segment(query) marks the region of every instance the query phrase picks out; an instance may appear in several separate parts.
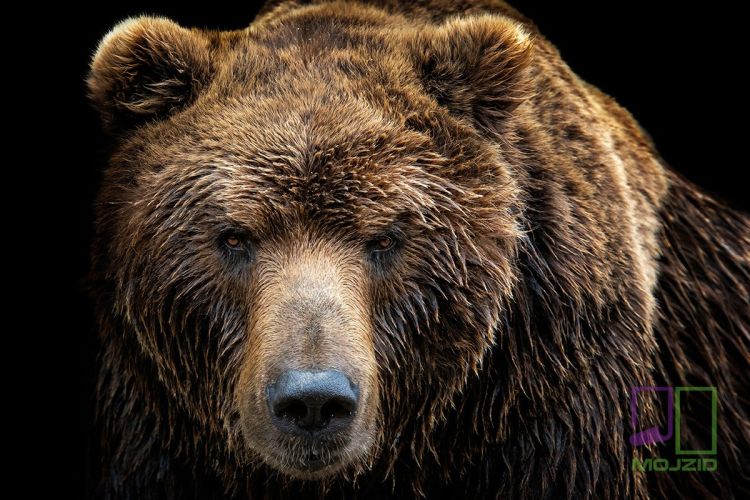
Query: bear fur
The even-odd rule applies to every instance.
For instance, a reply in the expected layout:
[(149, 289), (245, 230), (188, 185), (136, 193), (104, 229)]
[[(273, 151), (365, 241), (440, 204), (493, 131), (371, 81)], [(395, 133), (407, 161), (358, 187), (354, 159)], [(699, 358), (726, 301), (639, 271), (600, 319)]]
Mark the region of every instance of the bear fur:
[[(183, 28), (164, 18), (141, 17), (122, 22), (99, 44), (88, 81), (91, 97), (113, 142), (99, 197), (90, 281), (102, 342), (97, 387), (97, 498), (439, 498), (646, 498), (650, 496), (747, 497), (750, 439), (747, 379), (750, 368), (750, 219), (709, 197), (667, 167), (646, 134), (614, 100), (577, 78), (530, 21), (501, 1), (372, 1), (352, 2), (270, 2), (248, 29), (226, 32)], [(263, 316), (286, 287), (267, 275), (292, 276), (288, 256), (313, 252), (315, 262), (345, 262), (325, 279), (356, 284), (353, 340), (339, 333), (332, 351), (368, 379), (372, 395), (356, 450), (338, 470), (321, 478), (300, 478), (288, 463), (271, 461), (262, 446), (247, 438), (262, 430), (243, 413), (244, 397), (263, 381), (263, 370), (289, 349)], [(638, 473), (631, 470), (632, 459), (661, 454), (631, 446), (629, 395), (632, 386), (716, 386), (719, 398), (718, 471), (713, 473)], [(215, 243), (229, 225), (248, 237), (247, 260), (228, 262)], [(360, 257), (384, 233), (398, 243), (386, 257)], [(643, 406), (641, 418), (658, 421), (658, 403)], [(682, 437), (700, 449), (697, 436)]]

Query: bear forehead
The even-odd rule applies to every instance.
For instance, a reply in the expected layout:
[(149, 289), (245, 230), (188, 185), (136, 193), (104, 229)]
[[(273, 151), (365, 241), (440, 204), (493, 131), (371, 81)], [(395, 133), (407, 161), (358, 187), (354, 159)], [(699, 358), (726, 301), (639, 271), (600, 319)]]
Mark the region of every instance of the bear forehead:
[[(218, 208), (232, 220), (258, 231), (293, 216), (341, 225), (357, 226), (361, 222), (369, 230), (381, 230), (406, 213), (422, 213), (438, 206), (437, 196), (443, 197), (452, 186), (438, 173), (450, 161), (436, 150), (429, 135), (401, 126), (361, 100), (311, 93), (304, 98), (258, 97), (251, 94), (204, 100), (165, 121), (146, 128), (118, 155), (137, 165), (137, 199), (170, 200), (180, 206), (192, 205), (196, 214), (206, 207)], [(156, 203), (167, 208), (173, 203)]]
[[(320, 92), (312, 92), (302, 95), (256, 97), (253, 93), (210, 96), (166, 120), (141, 129), (117, 156), (136, 166), (134, 199), (173, 200), (182, 206), (194, 204), (189, 200), (196, 199), (194, 214), (200, 213), (200, 208), (210, 205), (244, 226), (260, 231), (292, 216), (298, 220), (315, 220), (342, 226), (361, 226), (368, 231), (378, 231), (409, 214), (420, 218), (455, 208), (465, 199), (475, 198), (473, 182), (483, 188), (482, 175), (496, 176), (496, 151), (481, 141), (454, 141), (437, 138), (429, 131), (414, 129), (387, 116), (371, 103), (354, 97)], [(484, 173), (465, 177), (460, 174), (462, 169), (475, 169)], [(464, 134), (463, 127), (458, 127), (454, 135)], [(454, 152), (449, 144), (460, 145)]]

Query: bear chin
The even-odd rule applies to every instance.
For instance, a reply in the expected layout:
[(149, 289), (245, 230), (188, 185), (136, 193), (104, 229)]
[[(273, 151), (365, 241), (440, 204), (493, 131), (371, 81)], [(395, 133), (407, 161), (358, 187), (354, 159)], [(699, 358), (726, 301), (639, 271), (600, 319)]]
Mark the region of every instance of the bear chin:
[(371, 455), (374, 440), (368, 436), (365, 442), (358, 447), (352, 442), (347, 443), (344, 447), (330, 450), (325, 450), (321, 453), (316, 451), (312, 446), (300, 446), (283, 454), (276, 450), (254, 451), (263, 462), (283, 475), (293, 479), (308, 481), (318, 481), (345, 473), (347, 471), (356, 471), (367, 468), (367, 457)]

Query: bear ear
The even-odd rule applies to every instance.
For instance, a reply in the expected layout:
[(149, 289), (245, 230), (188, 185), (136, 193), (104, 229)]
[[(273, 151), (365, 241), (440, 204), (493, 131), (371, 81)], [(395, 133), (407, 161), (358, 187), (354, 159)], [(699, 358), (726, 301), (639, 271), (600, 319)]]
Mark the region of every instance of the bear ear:
[(455, 114), (469, 118), (481, 126), (489, 126), (505, 116), (531, 92), (528, 68), (532, 59), (533, 42), (532, 37), (522, 25), (506, 17), (494, 15), (481, 15), (472, 17), (452, 19), (438, 26), (419, 31), (411, 41), (410, 48), (419, 75), (427, 92), (433, 96), (439, 104), (445, 106)]
[(89, 76), (87, 81), (90, 97), (101, 114), (105, 127), (111, 132), (133, 127), (149, 119), (166, 116), (171, 112), (190, 103), (209, 81), (211, 75), (209, 45), (209, 39), (199, 30), (188, 30), (165, 18), (141, 17), (125, 20), (114, 27), (101, 41), (91, 63)]

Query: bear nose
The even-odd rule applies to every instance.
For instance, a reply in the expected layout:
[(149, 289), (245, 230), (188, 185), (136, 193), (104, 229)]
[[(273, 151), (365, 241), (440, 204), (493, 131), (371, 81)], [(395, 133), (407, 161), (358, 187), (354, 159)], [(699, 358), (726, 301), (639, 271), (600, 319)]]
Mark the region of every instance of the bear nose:
[(267, 387), (267, 397), (273, 420), (277, 427), (284, 432), (316, 436), (320, 434), (342, 431), (349, 426), (357, 409), (358, 389), (347, 376), (337, 370), (311, 371), (287, 370), (275, 382)]

